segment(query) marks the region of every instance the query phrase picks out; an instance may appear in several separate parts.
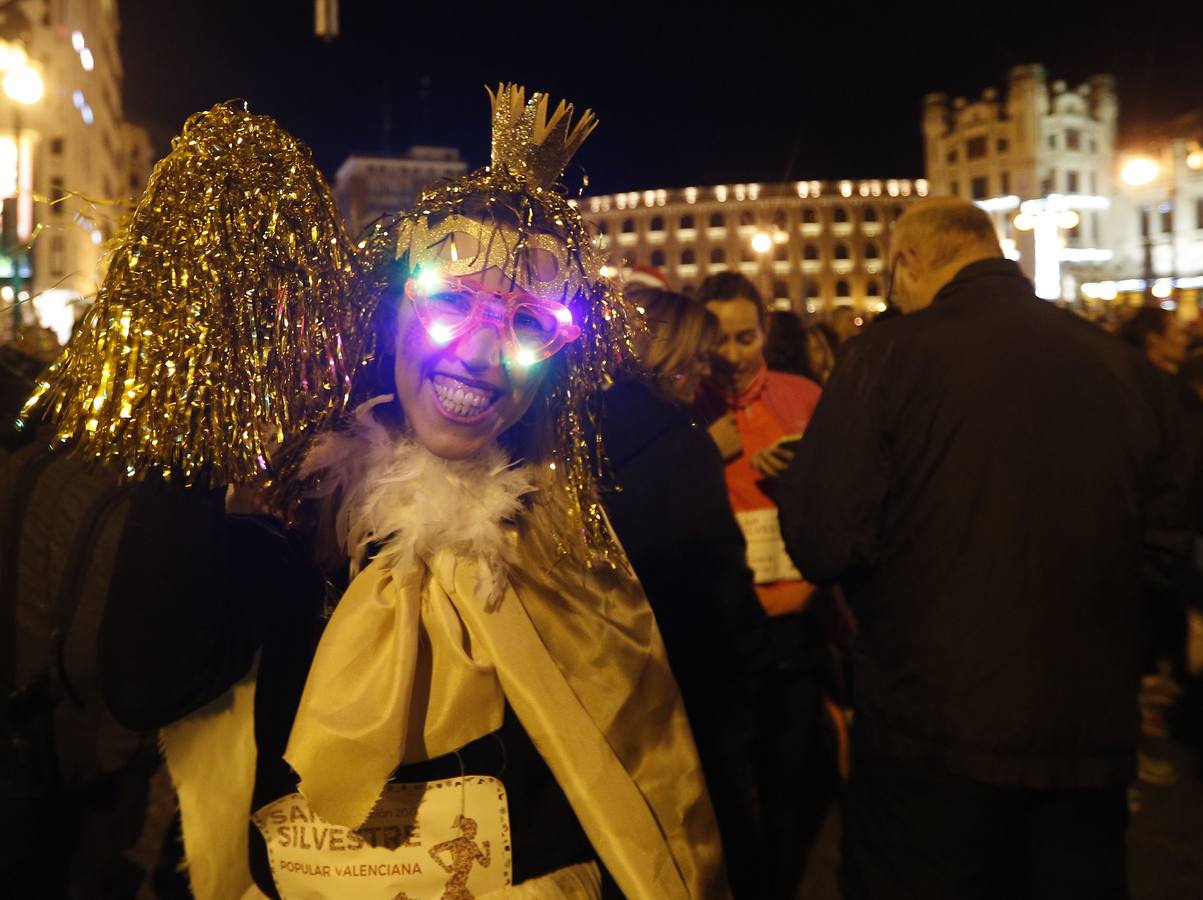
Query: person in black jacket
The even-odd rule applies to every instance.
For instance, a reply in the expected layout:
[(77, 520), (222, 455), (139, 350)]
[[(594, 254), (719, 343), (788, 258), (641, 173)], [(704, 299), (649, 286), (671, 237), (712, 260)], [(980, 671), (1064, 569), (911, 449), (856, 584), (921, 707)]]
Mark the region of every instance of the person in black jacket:
[(640, 351), (641, 372), (619, 380), (606, 392), (600, 426), (616, 488), (601, 494), (604, 507), (654, 610), (685, 705), (720, 826), (732, 889), (737, 897), (766, 897), (760, 805), (753, 766), (756, 754), (755, 706), (769, 663), (764, 614), (756, 597), (744, 540), (728, 500), (721, 456), (706, 431), (695, 424), (686, 411), (708, 369), (708, 355), (718, 328), (712, 313), (686, 296), (658, 290), (627, 294), (645, 313), (650, 331)]
[(1125, 787), (1135, 772), (1145, 576), (1172, 565), (1181, 535), (1182, 485), (1174, 403), (1145, 361), (1111, 336), (1039, 299), (1014, 263), (1003, 258), (989, 217), (964, 200), (936, 199), (912, 206), (896, 225), (890, 255), (894, 299), (908, 315), (876, 325), (846, 347), (781, 489), (781, 523), (790, 554), (806, 577), (818, 583), (842, 582), (861, 628), (853, 659), (856, 719), (853, 773), (846, 805), (843, 879), (846, 898), (1125, 897)]

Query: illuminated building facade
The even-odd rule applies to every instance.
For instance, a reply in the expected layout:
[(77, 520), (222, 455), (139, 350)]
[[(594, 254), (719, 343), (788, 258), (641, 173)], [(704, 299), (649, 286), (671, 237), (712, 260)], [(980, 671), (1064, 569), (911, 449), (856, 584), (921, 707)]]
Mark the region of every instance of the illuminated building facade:
[(405, 155), (353, 155), (348, 157), (337, 170), (333, 189), (337, 204), (352, 234), (356, 234), (380, 216), (411, 208), (422, 190), (440, 178), (455, 178), (467, 171), (467, 164), (454, 147), (413, 146)]
[(708, 275), (727, 270), (739, 271), (754, 280), (776, 308), (816, 314), (843, 305), (872, 314), (884, 308), (886, 237), (888, 227), (914, 199), (928, 194), (927, 181), (898, 179), (826, 182), (810, 181), (763, 184), (742, 184), (638, 191), (582, 198), (577, 205), (596, 231), (598, 243), (614, 273), (636, 266), (650, 266), (663, 274), (673, 289), (690, 291)]
[(1180, 308), (1184, 317), (1193, 318), (1199, 314), (1199, 303), (1203, 288), (1203, 115), (1173, 123), (1158, 138), (1146, 144), (1131, 146), (1118, 154), (1119, 180), (1112, 220), (1115, 233), (1115, 253), (1111, 265), (1105, 268), (1105, 277), (1081, 287), (1088, 301), (1110, 301), (1119, 296), (1132, 302), (1147, 296), (1170, 308)]
[(1095, 278), (1112, 259), (1117, 235), (1110, 212), (1115, 191), (1115, 142), (1118, 108), (1112, 77), (1100, 74), (1071, 90), (1064, 81), (1048, 82), (1042, 65), (1027, 65), (1011, 68), (1004, 97), (989, 87), (976, 102), (937, 93), (924, 97), (923, 113), (926, 171), (933, 193), (963, 197), (976, 202), (991, 213), (1008, 256), (1018, 259), (1040, 296), (1050, 299), (1077, 296), (1078, 284)]
[[(119, 21), (114, 0), (23, 0), (7, 13), (5, 34), (0, 35), (0, 72), (4, 77), (4, 92), (0, 97), (0, 192), (12, 222), (4, 224), (5, 246), (0, 249), (0, 293), (5, 301), (33, 299), (17, 305), (24, 322), (39, 321), (64, 341), (86, 301), (98, 287), (103, 248), (126, 208), (121, 204), (143, 185), (150, 163), (149, 139), (143, 130), (125, 123), (121, 100), (122, 66), (117, 44)], [(23, 97), (10, 90), (9, 76), (17, 70), (34, 71), (40, 88)]]
[(1061, 80), (1048, 83), (1042, 66), (1026, 65), (1011, 69), (1004, 98), (991, 87), (976, 102), (934, 93), (924, 99), (923, 125), (927, 174), (933, 193), (957, 195), (974, 201), (992, 214), (1006, 253), (1019, 260), (1042, 297), (1078, 302), (1094, 307), (1112, 302), (1139, 303), (1149, 297), (1192, 318), (1197, 315), (1203, 279), (1203, 115), (1190, 116), (1168, 127), (1146, 144), (1119, 149), (1116, 143), (1118, 109), (1112, 77), (1098, 74), (1072, 90)]

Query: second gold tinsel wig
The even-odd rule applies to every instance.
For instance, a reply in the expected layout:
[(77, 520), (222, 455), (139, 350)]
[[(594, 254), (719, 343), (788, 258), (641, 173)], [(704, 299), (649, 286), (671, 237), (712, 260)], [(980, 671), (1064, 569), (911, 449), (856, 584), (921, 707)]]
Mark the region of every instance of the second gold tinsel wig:
[[(541, 465), (546, 497), (559, 512), (551, 523), (561, 553), (578, 554), (583, 540), (586, 564), (602, 561), (622, 565), (624, 557), (613, 540), (597, 498), (596, 483), (606, 460), (596, 425), (601, 393), (633, 353), (632, 340), (636, 322), (616, 285), (600, 275), (601, 261), (585, 224), (560, 181), (564, 167), (597, 123), (590, 110), (573, 123), (573, 106), (562, 101), (552, 110), (546, 94), (534, 92), (528, 99), (524, 87), (506, 83), (490, 94), (492, 106), (491, 164), (423, 192), (413, 210), (378, 226), (359, 244), (383, 304), (400, 304), (404, 280), (430, 267), (445, 275), (467, 275), (493, 266), (503, 270), (517, 289), (567, 305), (582, 335), (545, 364), (551, 367), (531, 414), (545, 433), (522, 448), (527, 463)], [(386, 352), (379, 334), (377, 352)], [(567, 534), (560, 514), (567, 517)]]
[(363, 349), (370, 306), (351, 245), (328, 188), (306, 148), (267, 117), (253, 115), (240, 103), (231, 101), (191, 117), (153, 171), (143, 195), (113, 247), (102, 287), (62, 357), (51, 367), (22, 411), (26, 418), (41, 410), (57, 422), (60, 441), (74, 440), (83, 456), (116, 465), (133, 478), (156, 472), (189, 483), (203, 475), (208, 484), (235, 483), (273, 472), (307, 434), (344, 408)]

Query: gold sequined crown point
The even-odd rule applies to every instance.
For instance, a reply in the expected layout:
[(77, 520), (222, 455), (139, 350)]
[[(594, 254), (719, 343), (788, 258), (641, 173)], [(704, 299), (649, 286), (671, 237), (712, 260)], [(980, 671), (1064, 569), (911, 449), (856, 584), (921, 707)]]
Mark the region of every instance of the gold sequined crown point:
[(491, 165), (495, 168), (504, 166), (511, 172), (525, 176), (534, 187), (550, 188), (556, 183), (570, 160), (598, 123), (596, 116), (587, 109), (573, 125), (573, 105), (562, 100), (548, 117), (549, 97), (544, 93), (535, 91), (527, 101), (524, 86), (502, 83), (495, 92), (489, 90), (493, 114)]

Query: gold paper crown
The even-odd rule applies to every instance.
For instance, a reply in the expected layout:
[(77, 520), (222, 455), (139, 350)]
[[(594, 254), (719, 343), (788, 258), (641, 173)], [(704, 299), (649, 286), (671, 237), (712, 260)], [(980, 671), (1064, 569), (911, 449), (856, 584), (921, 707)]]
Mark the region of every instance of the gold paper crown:
[(494, 169), (507, 168), (514, 174), (524, 175), (534, 188), (550, 189), (558, 180), (573, 155), (598, 124), (598, 120), (591, 110), (586, 109), (576, 124), (572, 125), (573, 105), (562, 100), (548, 119), (549, 96), (541, 92), (534, 92), (528, 102), (525, 98), (525, 87), (504, 83), (499, 85), (497, 92), (489, 91), (492, 107), (492, 133), (491, 164)]

